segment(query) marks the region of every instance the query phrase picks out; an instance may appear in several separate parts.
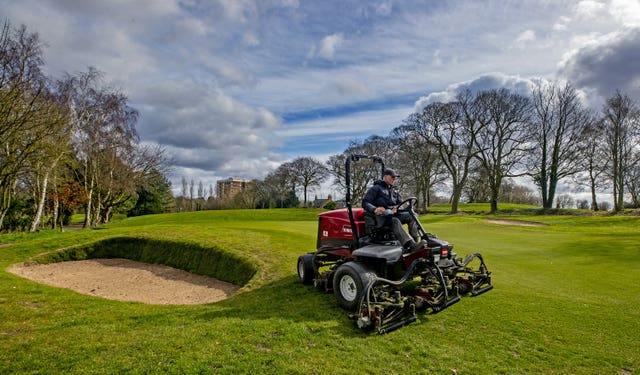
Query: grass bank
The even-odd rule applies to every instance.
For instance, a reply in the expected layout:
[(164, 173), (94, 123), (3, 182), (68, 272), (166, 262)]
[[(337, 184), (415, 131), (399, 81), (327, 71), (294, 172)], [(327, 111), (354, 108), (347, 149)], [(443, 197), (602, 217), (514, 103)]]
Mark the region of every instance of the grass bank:
[[(529, 216), (510, 213), (508, 219), (542, 222), (546, 226), (526, 227), (486, 222), (487, 215), (425, 215), (421, 219), (428, 230), (455, 244), (460, 255), (480, 251), (493, 273), (495, 290), (476, 298), (468, 298), (437, 315), (421, 315), (418, 322), (384, 336), (368, 336), (357, 330), (331, 296), (299, 283), (295, 273), (296, 256), (315, 248), (317, 210), (258, 210), (254, 211), (213, 211), (132, 218), (96, 230), (0, 235), (0, 373), (245, 373), (336, 374), (463, 373), (639, 374), (640, 288), (637, 277), (640, 266), (638, 217)], [(10, 264), (25, 261), (41, 253), (67, 247), (139, 237), (164, 243), (186, 243), (195, 248), (218, 248), (254, 266), (256, 271), (241, 291), (228, 300), (209, 305), (169, 306), (110, 301), (40, 284), (4, 272)]]

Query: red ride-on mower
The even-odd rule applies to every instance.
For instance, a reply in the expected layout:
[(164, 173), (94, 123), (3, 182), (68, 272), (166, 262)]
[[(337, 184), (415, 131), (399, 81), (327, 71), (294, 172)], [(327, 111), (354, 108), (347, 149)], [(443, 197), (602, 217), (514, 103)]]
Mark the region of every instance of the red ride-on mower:
[[(352, 162), (368, 159), (380, 165), (382, 174), (384, 163), (380, 157), (367, 155), (352, 155), (346, 159), (346, 208), (326, 212), (319, 215), (317, 251), (299, 256), (297, 266), (299, 279), (305, 284), (312, 284), (321, 289), (333, 292), (339, 305), (353, 314), (349, 315), (361, 329), (375, 330), (382, 334), (399, 328), (416, 320), (416, 311), (429, 311), (437, 313), (459, 301), (462, 294), (476, 296), (492, 289), (491, 276), (480, 254), (474, 253), (464, 259), (457, 257), (452, 245), (425, 231), (422, 225), (418, 225), (421, 239), (426, 241), (427, 245), (408, 253), (395, 238), (390, 228), (379, 225), (374, 216), (360, 208), (352, 208), (350, 192), (350, 167)], [(413, 197), (403, 201), (397, 211), (410, 213), (420, 223), (414, 210), (417, 200)]]

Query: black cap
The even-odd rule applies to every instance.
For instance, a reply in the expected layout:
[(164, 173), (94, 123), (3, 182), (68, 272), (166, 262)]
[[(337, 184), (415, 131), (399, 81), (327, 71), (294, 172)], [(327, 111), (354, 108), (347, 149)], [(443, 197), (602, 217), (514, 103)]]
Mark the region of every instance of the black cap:
[(393, 177), (399, 177), (399, 174), (393, 169), (388, 168), (384, 170), (383, 175), (389, 175)]

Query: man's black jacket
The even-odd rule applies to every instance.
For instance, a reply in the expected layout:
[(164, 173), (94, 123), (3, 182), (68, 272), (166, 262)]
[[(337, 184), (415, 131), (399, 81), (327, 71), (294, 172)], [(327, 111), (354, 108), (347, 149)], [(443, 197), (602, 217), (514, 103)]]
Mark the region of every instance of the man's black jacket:
[(362, 200), (362, 207), (367, 211), (373, 213), (376, 207), (383, 207), (387, 209), (396, 206), (402, 202), (399, 192), (382, 180), (377, 180), (373, 185), (366, 193)]

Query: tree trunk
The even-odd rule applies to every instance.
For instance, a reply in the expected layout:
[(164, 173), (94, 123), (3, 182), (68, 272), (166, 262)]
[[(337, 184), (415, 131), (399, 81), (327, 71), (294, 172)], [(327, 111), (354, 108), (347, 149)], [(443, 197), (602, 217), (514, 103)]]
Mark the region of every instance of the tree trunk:
[(9, 184), (6, 186), (0, 186), (1, 193), (2, 195), (0, 203), (0, 231), (2, 228), (4, 219), (10, 208), (11, 203), (12, 199), (12, 192), (17, 184), (17, 180), (13, 181), (15, 182)]
[(591, 188), (591, 199), (592, 197), (591, 207), (593, 211), (599, 211), (598, 203), (596, 197), (596, 193), (595, 188), (593, 185)]
[(85, 217), (83, 225), (83, 228), (87, 228), (90, 227), (91, 223), (92, 202), (93, 189), (89, 189), (87, 195), (87, 202), (85, 205)]
[(51, 225), (52, 227), (51, 229), (55, 230), (57, 225), (57, 223), (59, 216), (59, 207), (60, 209), (58, 194), (57, 196), (57, 192), (54, 196), (53, 201), (52, 223)]
[(453, 192), (451, 200), (451, 208), (450, 213), (453, 214), (457, 213), (458, 211), (459, 199), (460, 201), (462, 189), (462, 185), (455, 185), (453, 188)]
[(48, 182), (48, 178), (49, 172), (47, 171), (44, 175), (42, 183), (41, 191), (40, 196), (35, 215), (30, 228), (30, 232), (35, 232), (40, 221), (42, 216), (43, 211), (46, 198), (46, 193)]

